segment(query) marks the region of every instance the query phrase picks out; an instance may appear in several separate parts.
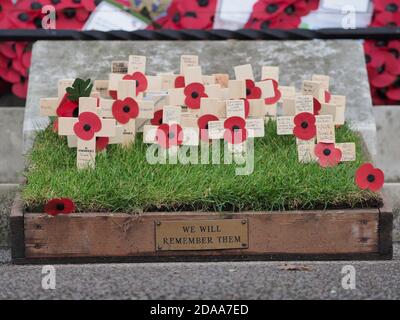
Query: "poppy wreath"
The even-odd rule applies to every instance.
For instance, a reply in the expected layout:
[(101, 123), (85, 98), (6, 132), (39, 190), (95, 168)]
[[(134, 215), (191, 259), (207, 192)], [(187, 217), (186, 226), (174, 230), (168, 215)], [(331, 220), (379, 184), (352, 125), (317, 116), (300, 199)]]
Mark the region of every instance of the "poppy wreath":
[(298, 139), (305, 140), (309, 140), (313, 139), (316, 135), (316, 119), (314, 115), (310, 113), (306, 112), (305, 112), (297, 114), (294, 118), (294, 123), (295, 125), (293, 129), (293, 133)]
[(185, 100), (185, 104), (188, 108), (193, 109), (199, 109), (200, 107), (200, 101), (202, 97), (208, 97), (208, 96), (205, 92), (205, 88), (203, 84), (199, 83), (192, 83), (187, 86), (186, 86), (184, 90)]
[(55, 198), (48, 201), (45, 206), (44, 209), (45, 212), (50, 215), (55, 216), (59, 214), (67, 214), (71, 213), (75, 211), (75, 206), (72, 200), (67, 198)]
[(240, 117), (234, 116), (229, 118), (224, 121), (224, 129), (225, 127), (224, 136), (224, 140), (229, 143), (232, 144), (238, 144), (244, 142), (247, 138), (247, 129), (245, 128), (246, 124), (246, 120)]
[(162, 124), (157, 128), (156, 135), (156, 140), (159, 145), (164, 149), (168, 149), (172, 146), (178, 146), (182, 144), (183, 140), (183, 131), (181, 126), (177, 124)]
[(360, 166), (357, 170), (355, 174), (355, 183), (363, 190), (368, 189), (371, 191), (376, 192), (380, 190), (383, 186), (384, 182), (384, 175), (383, 171), (379, 169), (374, 167), (371, 163), (365, 163)]
[(83, 140), (87, 141), (93, 139), (94, 135), (101, 130), (102, 126), (102, 124), (100, 118), (95, 113), (89, 112), (84, 112), (80, 114), (78, 118), (78, 122), (74, 124), (73, 130), (77, 137)]
[(334, 143), (321, 143), (321, 142), (315, 145), (315, 154), (321, 167), (333, 167), (337, 165), (341, 160), (342, 156), (342, 153), (340, 149), (336, 148)]
[(165, 15), (153, 22), (148, 28), (152, 30), (161, 28), (166, 29), (172, 29), (176, 30), (183, 29), (212, 29), (217, 2), (217, 0), (173, 0), (169, 6)]
[[(400, 40), (389, 41), (381, 40), (375, 41), (371, 40), (364, 43), (365, 56), (370, 84), (372, 100), (374, 105), (395, 104), (400, 104)], [(370, 27), (396, 27), (400, 26), (400, 0), (373, 0), (374, 12)]]
[(198, 124), (200, 135), (200, 139), (203, 141), (209, 141), (208, 130), (208, 123), (211, 121), (217, 121), (220, 119), (216, 116), (211, 114), (207, 114), (200, 116), (198, 120)]
[[(50, 5), (54, 7), (56, 11), (56, 29), (70, 29), (81, 30), (83, 26), (90, 14), (101, 0), (19, 0), (14, 4), (12, 0), (0, 0), (0, 29), (41, 29), (43, 18), (42, 8), (46, 5)], [(31, 43), (10, 41), (0, 43), (0, 77), (7, 85), (6, 89), (11, 91), (14, 95), (22, 99), (26, 98), (28, 85), (28, 77), (31, 60)]]
[(129, 120), (134, 119), (138, 116), (139, 112), (139, 107), (137, 101), (132, 98), (128, 97), (123, 100), (115, 100), (112, 106), (112, 113), (115, 119), (121, 124), (125, 124), (129, 122)]
[(259, 0), (253, 5), (253, 10), (244, 28), (257, 29), (269, 29), (273, 28), (286, 29), (298, 28), (301, 22), (301, 17), (309, 14), (313, 10), (318, 9), (319, 4), (319, 0)]
[(136, 96), (140, 94), (142, 92), (146, 91), (146, 90), (148, 86), (148, 82), (146, 77), (143, 73), (139, 72), (135, 72), (131, 75), (125, 75), (123, 78), (123, 80), (135, 80), (136, 82)]

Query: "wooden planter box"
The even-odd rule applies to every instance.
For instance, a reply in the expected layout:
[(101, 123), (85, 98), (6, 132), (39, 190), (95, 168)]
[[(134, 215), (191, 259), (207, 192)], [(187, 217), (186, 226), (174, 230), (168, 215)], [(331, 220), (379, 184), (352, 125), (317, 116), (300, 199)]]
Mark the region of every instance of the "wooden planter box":
[(11, 211), (12, 257), (14, 263), (61, 263), (139, 261), (201, 261), (224, 260), (323, 260), (342, 259), (346, 260), (375, 259), (392, 259), (392, 224), (393, 216), (390, 208), (386, 206), (379, 209), (319, 210), (305, 211), (218, 213), (185, 212), (173, 213), (147, 213), (140, 215), (132, 215), (121, 213), (80, 213), (51, 217), (46, 214), (23, 212), (18, 195)]

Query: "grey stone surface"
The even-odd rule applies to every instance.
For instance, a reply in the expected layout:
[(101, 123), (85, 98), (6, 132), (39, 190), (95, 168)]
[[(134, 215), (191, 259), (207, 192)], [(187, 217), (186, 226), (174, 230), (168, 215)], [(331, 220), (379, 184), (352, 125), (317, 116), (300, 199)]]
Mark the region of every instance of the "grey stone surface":
[[(388, 182), (400, 182), (400, 120), (400, 106), (389, 106), (387, 107), (377, 107), (373, 108), (374, 115), (376, 120), (377, 132), (377, 149), (378, 151), (375, 158), (375, 163), (385, 172), (385, 180)], [(400, 195), (397, 201), (400, 201)]]
[(391, 202), (391, 204), (393, 208), (394, 219), (393, 228), (393, 240), (396, 241), (400, 241), (400, 183), (385, 183), (384, 190), (385, 195), (387, 195), (387, 196)]
[(16, 107), (2, 107), (0, 110), (0, 135), (2, 138), (0, 141), (0, 183), (11, 183), (19, 181), (20, 175), (24, 165), (22, 153), (22, 127), (24, 116), (24, 109)]
[[(400, 299), (400, 246), (398, 243), (395, 247), (395, 256), (393, 261), (372, 261), (292, 262), (288, 264), (304, 267), (305, 271), (286, 271), (284, 262), (174, 263), (63, 265), (55, 265), (56, 275), (56, 290), (45, 290), (41, 288), (42, 274), (42, 266), (20, 266), (10, 265), (9, 250), (0, 250), (0, 299), (153, 299), (207, 299), (211, 300), (222, 299)], [(342, 288), (342, 267), (350, 264), (356, 269), (356, 290), (346, 290)]]
[(281, 85), (300, 85), (302, 80), (311, 78), (314, 73), (331, 75), (332, 79), (331, 91), (335, 94), (347, 95), (347, 118), (355, 129), (361, 132), (367, 141), (371, 153), (375, 152), (376, 129), (372, 113), (372, 107), (361, 41), (316, 41), (189, 41), (182, 42), (156, 41), (81, 41), (77, 42), (59, 41), (39, 41), (34, 44), (24, 127), (25, 150), (31, 145), (34, 129), (41, 128), (47, 124), (47, 119), (39, 116), (39, 98), (55, 96), (57, 92), (57, 80), (64, 78), (73, 78), (77, 77), (97, 79), (107, 79), (107, 75), (110, 71), (110, 63), (114, 60), (127, 60), (129, 53), (148, 56), (147, 73), (179, 71), (179, 55), (184, 54), (199, 54), (204, 74), (229, 72), (233, 78), (233, 66), (252, 63), (257, 79), (260, 75), (262, 65), (276, 65), (281, 67)]
[(10, 246), (10, 240), (9, 235), (10, 237), (9, 222), (9, 216), (11, 207), (18, 185), (14, 184), (0, 184), (0, 247), (5, 246)]

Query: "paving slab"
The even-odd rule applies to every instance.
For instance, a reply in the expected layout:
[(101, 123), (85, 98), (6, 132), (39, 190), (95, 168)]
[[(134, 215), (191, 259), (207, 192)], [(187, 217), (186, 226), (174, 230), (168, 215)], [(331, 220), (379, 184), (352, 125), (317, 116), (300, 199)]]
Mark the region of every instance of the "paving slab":
[(174, 71), (178, 74), (179, 64), (179, 55), (184, 54), (199, 54), (204, 75), (218, 72), (229, 73), (233, 79), (233, 66), (250, 63), (254, 66), (255, 77), (260, 77), (262, 65), (275, 65), (281, 68), (281, 85), (296, 85), (299, 89), (302, 80), (311, 79), (312, 74), (329, 74), (332, 78), (331, 93), (347, 96), (347, 119), (354, 129), (362, 133), (372, 154), (376, 153), (376, 129), (372, 112), (372, 106), (362, 44), (359, 40), (348, 40), (278, 41), (239, 41), (232, 40), (228, 41), (111, 41), (39, 41), (34, 43), (24, 126), (24, 150), (27, 151), (31, 145), (35, 130), (42, 128), (47, 125), (48, 119), (39, 116), (39, 98), (56, 96), (58, 79), (76, 77), (107, 80), (111, 61), (116, 60), (126, 60), (129, 54), (144, 55), (148, 56), (147, 73)]
[[(326, 299), (400, 299), (400, 244), (394, 246), (394, 261), (356, 261), (307, 262), (266, 262), (174, 263), (124, 264), (55, 265), (56, 278), (56, 289), (46, 290), (42, 288), (42, 266), (22, 266), (10, 265), (10, 250), (0, 250), (0, 299), (167, 299), (181, 300), (186, 299)], [(351, 265), (356, 269), (356, 287), (353, 291), (342, 288), (343, 267)]]
[(19, 181), (24, 164), (22, 153), (22, 131), (25, 109), (18, 107), (1, 107), (0, 112), (0, 183), (14, 183)]

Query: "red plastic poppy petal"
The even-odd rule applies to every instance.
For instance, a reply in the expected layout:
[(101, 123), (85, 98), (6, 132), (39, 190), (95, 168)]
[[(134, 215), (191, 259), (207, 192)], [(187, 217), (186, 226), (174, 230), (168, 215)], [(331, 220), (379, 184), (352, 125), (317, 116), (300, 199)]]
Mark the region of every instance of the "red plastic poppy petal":
[(23, 99), (26, 98), (27, 95), (28, 85), (26, 81), (22, 83), (16, 83), (12, 85), (12, 91), (14, 95), (18, 97)]
[(174, 87), (177, 88), (184, 88), (185, 86), (185, 80), (184, 76), (179, 76), (175, 78)]
[(387, 97), (393, 100), (400, 101), (400, 88), (396, 88), (398, 89), (389, 89), (386, 94)]
[(199, 95), (203, 93), (204, 93), (205, 89), (204, 85), (200, 83), (192, 83), (188, 85), (187, 85), (184, 90), (184, 95), (187, 96), (191, 96), (193, 92), (197, 92)]
[(368, 174), (370, 174), (373, 170), (374, 168), (372, 164), (368, 163), (364, 163), (364, 164), (360, 166), (357, 170), (355, 174), (355, 181), (358, 186), (363, 190), (369, 187), (369, 183), (367, 179)]
[(246, 123), (245, 119), (242, 118), (237, 116), (232, 116), (234, 117), (227, 118), (224, 122), (224, 128), (230, 130), (233, 126), (237, 126), (241, 129), (244, 129), (246, 125)]
[(109, 138), (107, 137), (97, 137), (96, 142), (96, 151), (101, 151), (105, 149), (109, 143)]
[(163, 110), (159, 110), (155, 112), (152, 119), (150, 121), (151, 124), (154, 125), (160, 125), (162, 124), (163, 114)]
[(100, 131), (102, 127), (102, 123), (98, 115), (92, 112), (84, 112), (79, 115), (79, 122), (81, 122), (84, 124), (89, 124), (94, 132), (96, 132)]
[(373, 173), (375, 177), (375, 181), (374, 182), (370, 184), (369, 189), (374, 192), (376, 192), (383, 188), (384, 182), (384, 175), (383, 171), (377, 168), (373, 170)]

